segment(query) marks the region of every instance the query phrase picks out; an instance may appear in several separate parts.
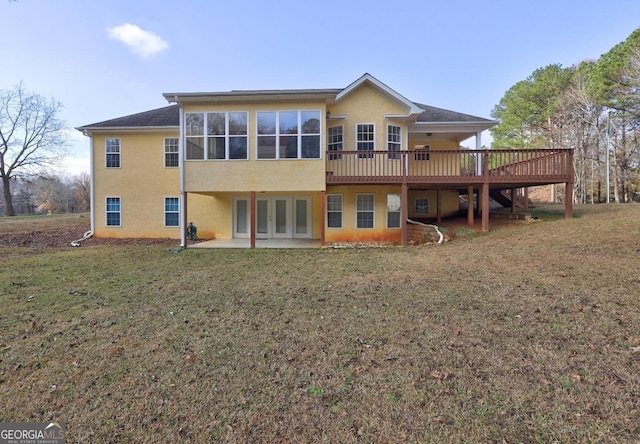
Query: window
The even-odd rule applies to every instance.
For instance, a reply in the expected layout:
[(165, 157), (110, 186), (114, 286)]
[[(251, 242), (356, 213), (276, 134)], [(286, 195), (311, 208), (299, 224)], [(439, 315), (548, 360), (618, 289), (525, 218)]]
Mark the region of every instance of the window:
[(186, 150), (186, 159), (193, 160), (203, 160), (205, 151), (204, 124), (204, 113), (187, 113), (185, 120)]
[(416, 198), (415, 201), (414, 213), (417, 214), (425, 214), (423, 215), (429, 214), (429, 199), (427, 198)]
[[(191, 160), (235, 160), (248, 158), (248, 114), (244, 112), (212, 112), (208, 113), (187, 113), (185, 126), (186, 140), (186, 159)], [(205, 134), (205, 123), (206, 125), (206, 137)]]
[(106, 226), (110, 226), (117, 227), (121, 225), (121, 203), (119, 197), (106, 197)]
[(179, 227), (179, 197), (166, 197), (165, 200), (165, 227)]
[(430, 151), (430, 145), (418, 145), (414, 147), (414, 150), (416, 150), (414, 154), (414, 160), (419, 161), (428, 161), (430, 156), (429, 149)]
[(356, 197), (356, 228), (374, 228), (374, 194), (358, 194)]
[(336, 194), (331, 195), (327, 195), (327, 228), (342, 228), (343, 210), (343, 199), (342, 195)]
[(387, 194), (387, 228), (401, 228), (401, 199), (399, 194)]
[(320, 159), (320, 111), (274, 111), (270, 112), (257, 112), (257, 159)]
[(329, 160), (337, 160), (342, 158), (342, 154), (334, 154), (335, 152), (339, 152), (343, 151), (343, 126), (337, 126), (328, 128), (328, 142)]
[[(375, 139), (374, 124), (358, 124), (356, 130), (356, 147), (357, 151), (373, 151), (375, 146)], [(358, 154), (358, 158), (373, 158), (373, 153), (367, 153), (365, 154)]]
[(179, 167), (179, 138), (165, 138), (164, 143), (165, 163), (165, 167)]
[(388, 156), (389, 159), (400, 159), (401, 141), (401, 127), (394, 125), (388, 125), (387, 130), (387, 148), (390, 152)]
[(120, 139), (116, 138), (107, 138), (105, 142), (106, 162), (106, 168), (120, 168), (121, 164), (120, 143)]

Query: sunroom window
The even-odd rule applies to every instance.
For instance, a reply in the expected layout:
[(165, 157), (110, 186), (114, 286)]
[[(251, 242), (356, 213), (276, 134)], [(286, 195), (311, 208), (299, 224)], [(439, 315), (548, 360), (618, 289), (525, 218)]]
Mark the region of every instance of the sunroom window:
[(257, 113), (257, 159), (320, 159), (320, 111), (266, 111)]

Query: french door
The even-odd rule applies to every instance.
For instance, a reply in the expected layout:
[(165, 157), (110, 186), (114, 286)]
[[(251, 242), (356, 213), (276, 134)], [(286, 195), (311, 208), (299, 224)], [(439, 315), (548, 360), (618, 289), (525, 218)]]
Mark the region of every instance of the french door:
[[(256, 238), (260, 239), (281, 238), (311, 238), (311, 197), (274, 196), (256, 197), (255, 215), (256, 219)], [(250, 237), (250, 206), (249, 198), (237, 197), (234, 201), (233, 229), (234, 237)]]

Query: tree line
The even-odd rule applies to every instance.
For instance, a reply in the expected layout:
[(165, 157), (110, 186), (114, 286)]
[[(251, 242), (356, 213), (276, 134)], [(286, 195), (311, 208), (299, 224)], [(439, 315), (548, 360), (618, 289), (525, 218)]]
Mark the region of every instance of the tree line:
[[(46, 176), (24, 176), (13, 178), (11, 187), (12, 203), (14, 215), (52, 214), (89, 212), (90, 208), (90, 177), (88, 173), (82, 173), (71, 177), (54, 175)], [(8, 213), (3, 199), (0, 203), (0, 216), (7, 216)], [(0, 184), (0, 190), (4, 186)]]
[(492, 148), (500, 149), (515, 148), (573, 148), (575, 175), (574, 194), (576, 203), (589, 203), (604, 202), (609, 195), (611, 201), (619, 202), (640, 201), (640, 29), (636, 29), (629, 37), (596, 60), (584, 61), (567, 69), (556, 63), (536, 70), (528, 78), (513, 85), (494, 108), (491, 115), (500, 122), (491, 131), (493, 138)]

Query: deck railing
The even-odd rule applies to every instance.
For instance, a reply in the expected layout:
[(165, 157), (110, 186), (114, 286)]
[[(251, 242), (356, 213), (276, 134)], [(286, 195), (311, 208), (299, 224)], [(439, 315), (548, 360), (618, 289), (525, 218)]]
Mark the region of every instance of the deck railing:
[(573, 180), (572, 149), (526, 149), (488, 150), (420, 150), (398, 151), (328, 151), (326, 165), (327, 183), (400, 183), (406, 180), (409, 183), (481, 183), (485, 181), (494, 183), (523, 182), (568, 182)]

